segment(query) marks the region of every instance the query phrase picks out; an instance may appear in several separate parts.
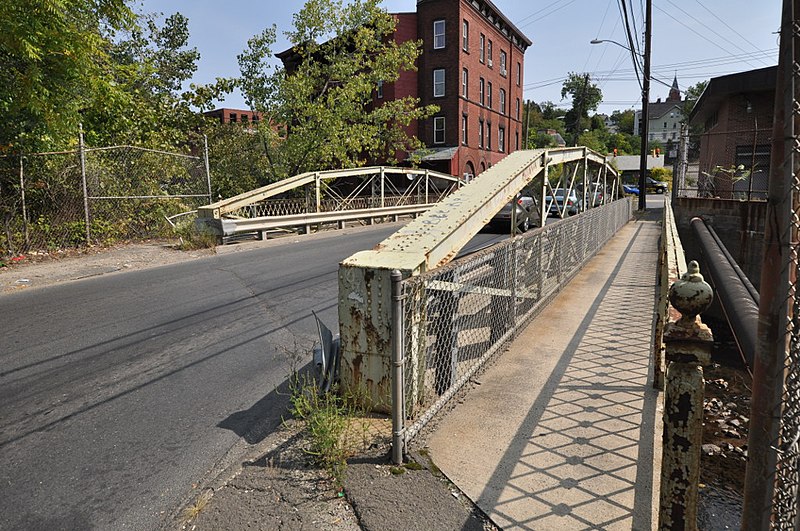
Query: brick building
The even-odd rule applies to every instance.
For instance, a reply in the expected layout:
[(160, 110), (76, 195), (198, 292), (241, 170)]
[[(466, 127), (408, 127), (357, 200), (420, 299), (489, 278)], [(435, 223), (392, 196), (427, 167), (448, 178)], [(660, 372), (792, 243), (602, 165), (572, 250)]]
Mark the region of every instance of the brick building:
[(260, 113), (249, 110), (226, 108), (219, 108), (211, 111), (204, 112), (203, 115), (210, 118), (217, 120), (221, 123), (225, 124), (230, 123), (258, 124), (261, 118)]
[[(408, 96), (419, 97), (421, 105), (437, 105), (440, 109), (437, 114), (421, 123), (413, 123), (406, 131), (421, 140), (427, 148), (422, 155), (421, 166), (453, 175), (477, 175), (522, 145), (522, 122), (524, 54), (531, 41), (505, 17), (490, 0), (417, 0), (416, 12), (394, 14), (397, 21), (394, 38), (398, 42), (419, 39), (423, 42), (417, 72), (401, 72), (398, 80), (377, 87), (374, 104)], [(288, 51), (277, 54), (291, 70), (292, 54)]]
[(699, 171), (698, 189), (705, 195), (723, 198), (765, 198), (768, 182), (774, 102), (777, 67), (769, 67), (750, 71), (712, 78), (696, 104), (689, 118), (690, 125), (703, 125), (703, 132), (700, 138)]

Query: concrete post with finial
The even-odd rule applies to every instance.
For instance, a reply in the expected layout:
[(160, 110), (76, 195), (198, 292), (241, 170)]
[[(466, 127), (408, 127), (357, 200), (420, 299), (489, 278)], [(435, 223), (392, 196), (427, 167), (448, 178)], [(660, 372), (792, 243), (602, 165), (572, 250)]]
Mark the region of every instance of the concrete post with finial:
[(665, 326), (664, 339), (667, 366), (664, 399), (663, 451), (660, 490), (659, 530), (696, 530), (697, 507), (699, 483), (704, 397), (703, 365), (710, 364), (713, 336), (711, 332), (698, 316), (709, 307), (713, 300), (713, 289), (703, 280), (697, 261), (691, 261), (685, 274), (670, 287), (668, 295), (672, 307), (670, 311), (670, 322)]

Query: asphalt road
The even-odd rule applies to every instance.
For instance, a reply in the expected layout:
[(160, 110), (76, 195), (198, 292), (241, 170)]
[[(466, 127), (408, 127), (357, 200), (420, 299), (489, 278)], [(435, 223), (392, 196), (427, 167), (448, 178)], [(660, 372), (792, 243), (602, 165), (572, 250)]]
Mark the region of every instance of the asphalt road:
[[(277, 426), (286, 406), (286, 394), (279, 391), (294, 363), (307, 364), (316, 335), (312, 308), (331, 326), (336, 326), (337, 264), (355, 251), (370, 248), (398, 228), (392, 225), (353, 232), (291, 238), (251, 251), (223, 254), (169, 266), (100, 277), (0, 296), (0, 529), (154, 529), (183, 501), (194, 485), (214, 476), (250, 445), (260, 441)], [(469, 246), (479, 247), (504, 235), (481, 233)]]

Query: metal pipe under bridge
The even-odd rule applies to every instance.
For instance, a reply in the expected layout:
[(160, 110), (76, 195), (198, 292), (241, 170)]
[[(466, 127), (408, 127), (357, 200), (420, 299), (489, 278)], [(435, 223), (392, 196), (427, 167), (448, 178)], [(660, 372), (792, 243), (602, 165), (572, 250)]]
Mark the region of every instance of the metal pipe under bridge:
[[(609, 193), (603, 195), (604, 204), (623, 197), (619, 175), (606, 157), (584, 147), (528, 150), (514, 152), (467, 184), (447, 196), (372, 249), (357, 253), (340, 263), (338, 301), (342, 356), (341, 375), (344, 388), (364, 387), (370, 394), (375, 409), (388, 412), (391, 402), (392, 345), (402, 339), (392, 323), (392, 271), (399, 271), (404, 279), (446, 265), (487, 224), (498, 211), (524, 189), (534, 187), (538, 192), (542, 226), (547, 214), (548, 197), (554, 195), (554, 189), (581, 190), (583, 209), (588, 207), (590, 191), (600, 187)], [(425, 315), (419, 315), (412, 320), (417, 323), (425, 323)], [(425, 335), (421, 327), (405, 333)]]

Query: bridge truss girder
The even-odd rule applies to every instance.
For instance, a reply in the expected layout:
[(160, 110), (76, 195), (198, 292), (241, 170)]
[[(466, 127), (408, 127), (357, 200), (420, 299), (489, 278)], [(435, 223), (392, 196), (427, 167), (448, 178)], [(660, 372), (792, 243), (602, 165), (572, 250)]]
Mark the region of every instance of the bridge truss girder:
[[(591, 182), (610, 184), (611, 194), (610, 200), (619, 197), (620, 185), (616, 170), (608, 164), (607, 158), (584, 147), (546, 150), (542, 149), (518, 151), (509, 155), (457, 191), (446, 197), (372, 249), (354, 254), (339, 265), (339, 314), (342, 355), (342, 383), (348, 387), (366, 386), (378, 409), (384, 409), (390, 395), (391, 347), (393, 336), (391, 309), (391, 271), (399, 270), (404, 278), (445, 265), (492, 219), (497, 212), (537, 178), (541, 181), (540, 212), (542, 225), (547, 214), (547, 196), (557, 187), (574, 188), (579, 177), (584, 195), (591, 189)], [(561, 170), (554, 187), (550, 180), (550, 170), (556, 168)], [(589, 181), (590, 165), (597, 170)]]

